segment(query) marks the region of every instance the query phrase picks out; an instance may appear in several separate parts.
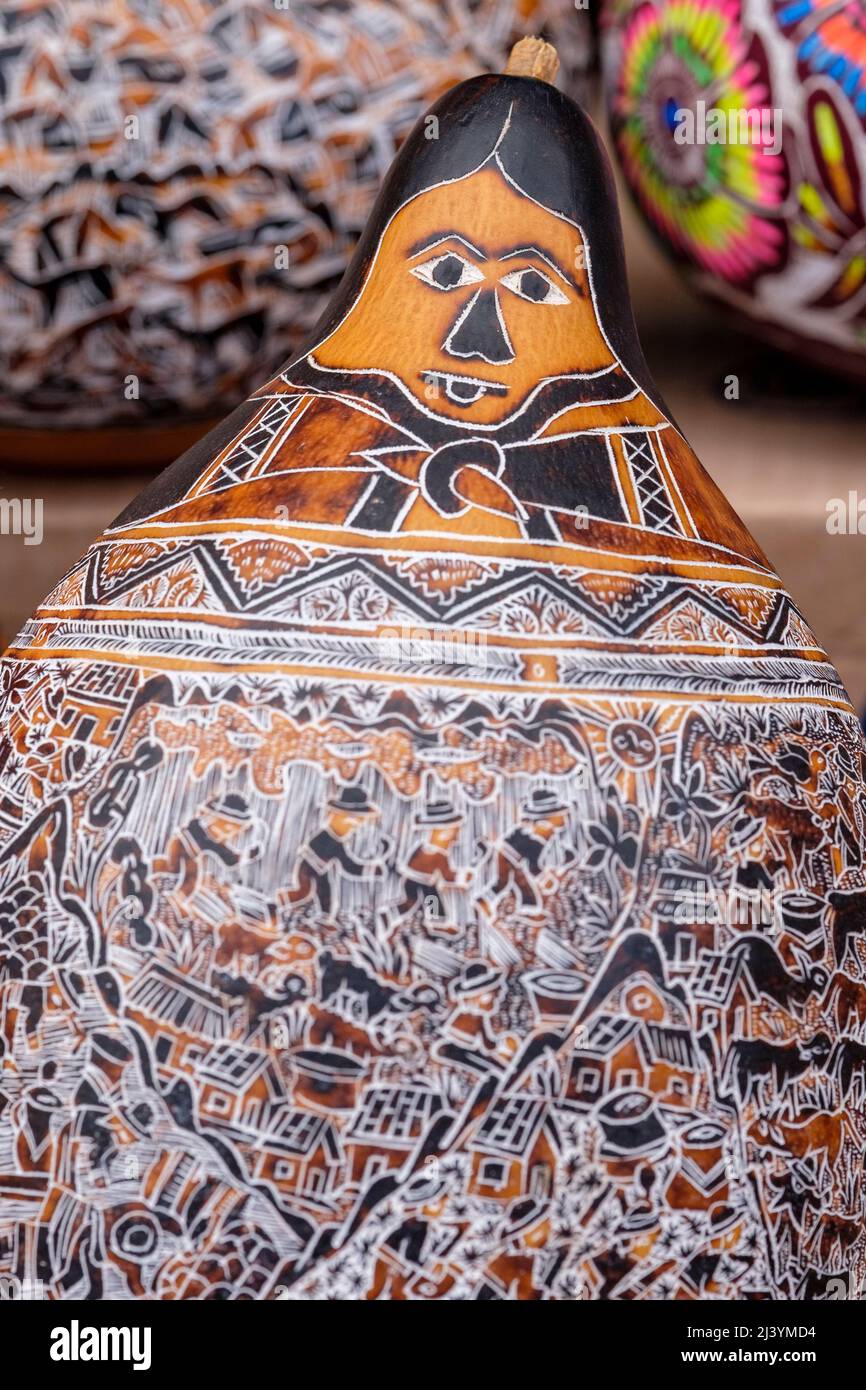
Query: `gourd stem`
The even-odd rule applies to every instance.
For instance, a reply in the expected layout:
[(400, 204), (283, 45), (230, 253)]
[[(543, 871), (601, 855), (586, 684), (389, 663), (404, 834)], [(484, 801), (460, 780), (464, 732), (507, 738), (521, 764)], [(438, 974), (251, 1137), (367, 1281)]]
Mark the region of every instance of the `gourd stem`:
[(538, 37), (524, 37), (515, 44), (511, 51), (505, 71), (507, 75), (535, 78), (553, 84), (559, 68), (559, 57), (553, 45)]

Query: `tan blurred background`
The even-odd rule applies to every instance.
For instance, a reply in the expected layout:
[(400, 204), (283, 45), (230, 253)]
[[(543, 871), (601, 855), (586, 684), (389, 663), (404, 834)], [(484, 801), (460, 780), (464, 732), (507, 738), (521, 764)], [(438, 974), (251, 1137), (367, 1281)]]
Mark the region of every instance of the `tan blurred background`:
[[(636, 319), (649, 365), (672, 412), (703, 462), (755, 534), (838, 667), (858, 710), (866, 709), (866, 536), (827, 534), (827, 501), (855, 489), (866, 498), (866, 392), (797, 364), (722, 325), (716, 312), (689, 293), (623, 199), (627, 254)], [(25, 546), (22, 537), (0, 536), (0, 632), (5, 644), (65, 570), (153, 474), (141, 462), (167, 446), (164, 434), (149, 442), (146, 430), (98, 447), (103, 460), (100, 470), (51, 472), (38, 464), (0, 462), (0, 496), (43, 497), (45, 538), (41, 546)], [(740, 400), (725, 400), (725, 378), (738, 376)], [(197, 431), (187, 427), (168, 454), (186, 448)], [(97, 444), (81, 443), (82, 463)], [(20, 460), (25, 455), (20, 440), (15, 448)]]

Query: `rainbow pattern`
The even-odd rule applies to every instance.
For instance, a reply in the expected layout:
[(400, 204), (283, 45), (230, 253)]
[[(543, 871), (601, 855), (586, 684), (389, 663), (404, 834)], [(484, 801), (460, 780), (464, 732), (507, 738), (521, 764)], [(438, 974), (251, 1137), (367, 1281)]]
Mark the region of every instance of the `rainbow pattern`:
[(862, 0), (850, 0), (841, 6), (838, 0), (776, 0), (776, 20), (782, 32), (797, 39), (797, 62), (804, 73), (824, 74), (839, 86), (860, 118), (866, 117), (866, 6)]
[(784, 155), (759, 142), (677, 143), (677, 113), (685, 109), (723, 112), (726, 121), (748, 112), (770, 119), (773, 105), (759, 40), (743, 28), (737, 0), (679, 0), (666, 4), (642, 3), (624, 19), (620, 34), (621, 54), (612, 106), (613, 133), (631, 186), (648, 218), (678, 252), (708, 272), (738, 286), (784, 263), (788, 239), (781, 212), (789, 184)]
[(866, 208), (864, 204), (864, 183), (851, 130), (829, 90), (819, 86), (808, 96), (806, 112), (814, 173), (812, 179), (804, 178), (797, 188), (799, 216), (793, 232), (796, 243), (810, 253), (832, 258), (836, 272), (832, 282), (811, 302), (816, 306), (831, 309), (846, 305), (851, 307), (853, 319), (860, 325), (866, 320)]
[[(825, 368), (861, 378), (866, 377), (866, 0), (603, 0), (602, 52), (608, 111), (627, 182), (664, 247), (676, 255), (685, 274), (739, 315), (742, 323)], [(776, 111), (783, 140), (777, 156), (760, 144), (681, 144), (681, 111), (703, 103), (721, 112)]]

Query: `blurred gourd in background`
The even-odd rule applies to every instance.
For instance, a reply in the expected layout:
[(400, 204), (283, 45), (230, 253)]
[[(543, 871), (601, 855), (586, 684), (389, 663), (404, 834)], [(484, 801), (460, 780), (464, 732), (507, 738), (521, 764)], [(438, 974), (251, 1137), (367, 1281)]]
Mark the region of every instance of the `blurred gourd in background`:
[(573, 92), (586, 49), (586, 20), (570, 0), (261, 0), (192, 0), (182, 6), (162, 0), (111, 0), (107, 3), (12, 0), (0, 12), (0, 426), (50, 430), (221, 415), (298, 345), (345, 267), (395, 150), (425, 107), (453, 83), (500, 64), (514, 38), (542, 31), (557, 43), (564, 67), (562, 85)]
[[(845, 376), (866, 376), (866, 0), (615, 0), (604, 0), (602, 66), (616, 148), (629, 186), (650, 227), (682, 264), (695, 287), (727, 305), (742, 324), (769, 341)], [(685, 111), (695, 113), (695, 138), (689, 139)]]

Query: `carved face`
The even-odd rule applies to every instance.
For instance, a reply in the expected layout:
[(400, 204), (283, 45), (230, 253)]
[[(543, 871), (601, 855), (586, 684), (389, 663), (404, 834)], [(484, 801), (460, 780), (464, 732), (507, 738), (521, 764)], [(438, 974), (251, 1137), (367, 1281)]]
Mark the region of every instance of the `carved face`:
[(425, 410), (469, 425), (496, 425), (518, 411), (535, 388), (548, 379), (595, 373), (615, 362), (598, 326), (586, 267), (587, 253), (580, 230), (517, 192), (498, 171), (486, 168), (455, 183), (428, 190), (403, 206), (388, 226), (364, 286), (348, 314), (312, 355), (321, 366), (342, 370), (387, 373)]
[[(328, 818), (330, 829), (338, 839), (343, 840), (347, 838), (362, 826), (366, 817), (365, 814), (348, 812), (332, 811)], [(375, 815), (372, 811), (366, 815)]]
[(560, 829), (565, 825), (565, 817), (564, 813), (554, 813), (541, 820), (532, 823), (533, 832), (541, 838), (547, 840)]
[(435, 827), (430, 833), (430, 840), (433, 845), (440, 849), (448, 849), (454, 844), (459, 835), (460, 828), (459, 823), (454, 823)]

